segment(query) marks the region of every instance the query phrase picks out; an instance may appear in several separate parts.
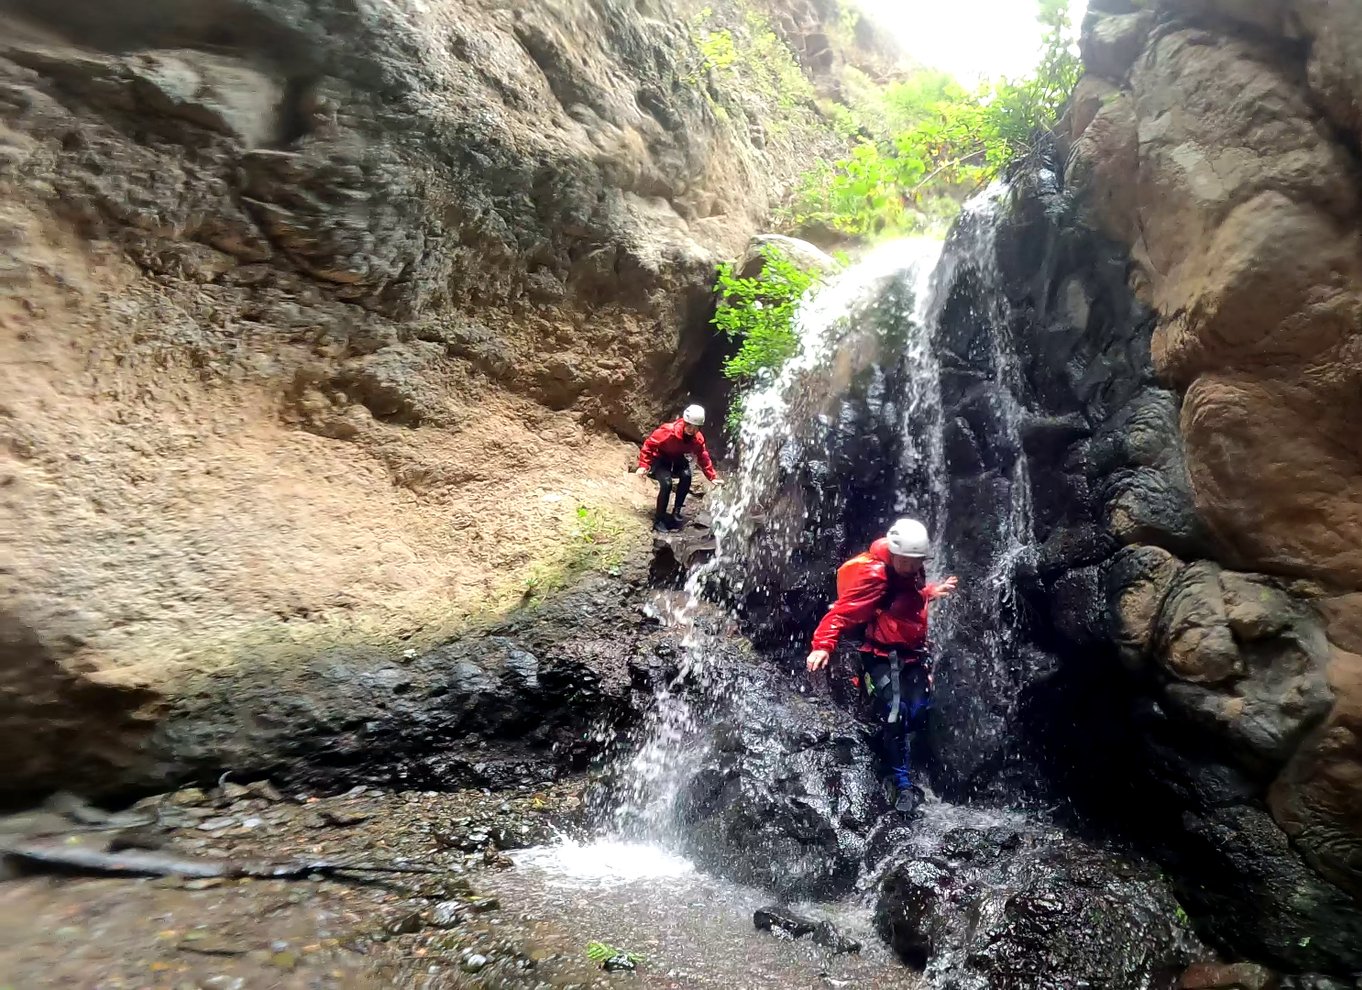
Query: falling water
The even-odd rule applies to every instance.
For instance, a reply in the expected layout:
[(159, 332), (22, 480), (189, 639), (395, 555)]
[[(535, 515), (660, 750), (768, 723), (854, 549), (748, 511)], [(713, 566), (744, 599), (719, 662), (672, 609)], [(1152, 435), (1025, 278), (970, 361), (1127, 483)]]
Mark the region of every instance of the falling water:
[[(715, 557), (688, 577), (682, 605), (667, 616), (669, 624), (684, 631), (682, 662), (676, 675), (657, 692), (654, 705), (633, 738), (633, 748), (608, 799), (614, 807), (601, 809), (613, 833), (663, 843), (669, 841), (673, 805), (680, 786), (693, 774), (704, 748), (700, 743), (710, 723), (709, 712), (723, 704), (729, 711), (751, 702), (742, 691), (733, 692), (732, 642), (725, 644), (726, 616), (707, 601), (716, 587), (724, 587), (729, 598), (740, 598), (768, 576), (786, 569), (793, 549), (809, 532), (811, 506), (806, 502), (777, 502), (777, 493), (794, 467), (807, 461), (820, 444), (820, 429), (792, 429), (795, 423), (832, 428), (847, 381), (877, 360), (883, 349), (881, 321), (867, 318), (894, 284), (911, 287), (911, 302), (895, 321), (907, 328), (913, 353), (927, 354), (925, 312), (928, 282), (941, 253), (940, 241), (913, 239), (887, 244), (833, 280), (804, 306), (796, 323), (800, 349), (773, 381), (748, 397), (739, 444), (739, 468), (714, 513)], [(916, 405), (927, 405), (925, 389)]]
[[(927, 321), (933, 330), (926, 359), (934, 362), (939, 401), (946, 407), (941, 425), (930, 431), (929, 474), (940, 508), (935, 533), (937, 559), (943, 573), (957, 573), (963, 582), (955, 600), (933, 618), (933, 638), (940, 658), (935, 748), (957, 794), (990, 790), (1010, 797), (1008, 785), (1000, 783), (1004, 768), (1016, 765), (1020, 757), (1013, 749), (1018, 702), (1027, 663), (1037, 662), (1027, 649), (1022, 609), (1016, 593), (1018, 572), (1034, 555), (1031, 491), (1020, 431), (1025, 417), (1024, 390), (1009, 301), (998, 265), (998, 215), (1005, 205), (1008, 188), (999, 182), (965, 205), (937, 272)], [(963, 444), (981, 460), (974, 471), (969, 464), (947, 463), (947, 420), (957, 445)], [(951, 310), (965, 300), (964, 311)]]

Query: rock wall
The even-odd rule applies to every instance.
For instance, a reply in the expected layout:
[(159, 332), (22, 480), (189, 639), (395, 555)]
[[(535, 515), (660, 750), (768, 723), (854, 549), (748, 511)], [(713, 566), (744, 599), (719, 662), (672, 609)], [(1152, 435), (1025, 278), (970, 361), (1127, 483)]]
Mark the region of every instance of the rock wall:
[(663, 0), (555, 0), (541, 4), (230, 0), (225, 2), (0, 2), (0, 604), (0, 744), (12, 755), (0, 792), (95, 782), (107, 786), (140, 761), (148, 735), (182, 698), (289, 680), (332, 648), (369, 648), (388, 658), (431, 647), (479, 616), (501, 611), (554, 581), (576, 554), (638, 526), (648, 499), (624, 473), (641, 433), (691, 395), (692, 369), (713, 367), (709, 282), (715, 261), (737, 254), (801, 159), (783, 144), (762, 149), (724, 113), (679, 11)]
[(1065, 750), (1079, 793), (1104, 793), (1108, 811), (1132, 828), (1136, 814), (1181, 882), (1181, 897), (1205, 932), (1230, 949), (1290, 970), (1362, 972), (1362, 665), (1359, 655), (1359, 452), (1355, 424), (1362, 420), (1362, 216), (1359, 212), (1362, 7), (1344, 4), (1094, 0), (1082, 41), (1087, 73), (1075, 96), (1057, 160), (1021, 180), (998, 248), (1023, 367), (1024, 433), (1038, 550), (1027, 590), (1040, 613), (1034, 636), (1061, 658), (1073, 705), (1039, 737)]

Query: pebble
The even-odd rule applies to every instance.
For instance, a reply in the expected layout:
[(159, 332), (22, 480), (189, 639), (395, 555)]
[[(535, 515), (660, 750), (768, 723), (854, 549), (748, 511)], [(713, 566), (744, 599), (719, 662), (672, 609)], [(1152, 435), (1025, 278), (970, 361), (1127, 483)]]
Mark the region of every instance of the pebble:
[(462, 963), (462, 967), (466, 972), (473, 973), (481, 971), (488, 964), (488, 958), (481, 954), (475, 953), (466, 958)]
[(199, 990), (242, 990), (245, 982), (243, 977), (232, 977), (224, 975), (216, 975), (201, 980), (198, 984)]
[(457, 900), (445, 900), (434, 905), (430, 910), (427, 916), (427, 923), (433, 928), (446, 929), (455, 927), (462, 921), (464, 910), (464, 904)]
[(231, 827), (237, 824), (237, 819), (226, 817), (219, 817), (206, 820), (197, 826), (198, 829), (206, 831), (216, 831)]
[(285, 796), (268, 780), (254, 781), (247, 785), (247, 790), (255, 797), (275, 803), (283, 801)]

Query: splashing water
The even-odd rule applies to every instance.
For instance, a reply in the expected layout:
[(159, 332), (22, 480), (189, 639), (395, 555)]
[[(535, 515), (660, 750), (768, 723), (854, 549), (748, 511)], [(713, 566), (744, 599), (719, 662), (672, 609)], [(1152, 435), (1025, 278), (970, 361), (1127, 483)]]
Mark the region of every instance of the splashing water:
[(607, 887), (646, 881), (673, 879), (689, 875), (695, 871), (692, 863), (652, 844), (614, 840), (600, 840), (584, 843), (568, 839), (553, 845), (537, 847), (517, 852), (512, 857), (518, 866), (538, 867), (544, 871), (549, 883), (573, 888), (584, 887)]

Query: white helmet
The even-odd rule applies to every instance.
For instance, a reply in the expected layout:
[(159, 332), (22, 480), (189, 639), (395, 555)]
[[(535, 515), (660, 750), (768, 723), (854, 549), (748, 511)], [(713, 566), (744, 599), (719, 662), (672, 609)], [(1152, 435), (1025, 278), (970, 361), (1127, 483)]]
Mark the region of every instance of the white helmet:
[(924, 525), (916, 520), (904, 518), (897, 521), (888, 531), (887, 538), (890, 551), (893, 555), (916, 558), (928, 558), (932, 555), (929, 535)]
[(683, 419), (687, 424), (699, 427), (704, 425), (705, 421), (705, 411), (703, 407), (699, 405), (694, 404), (687, 407), (683, 413)]

